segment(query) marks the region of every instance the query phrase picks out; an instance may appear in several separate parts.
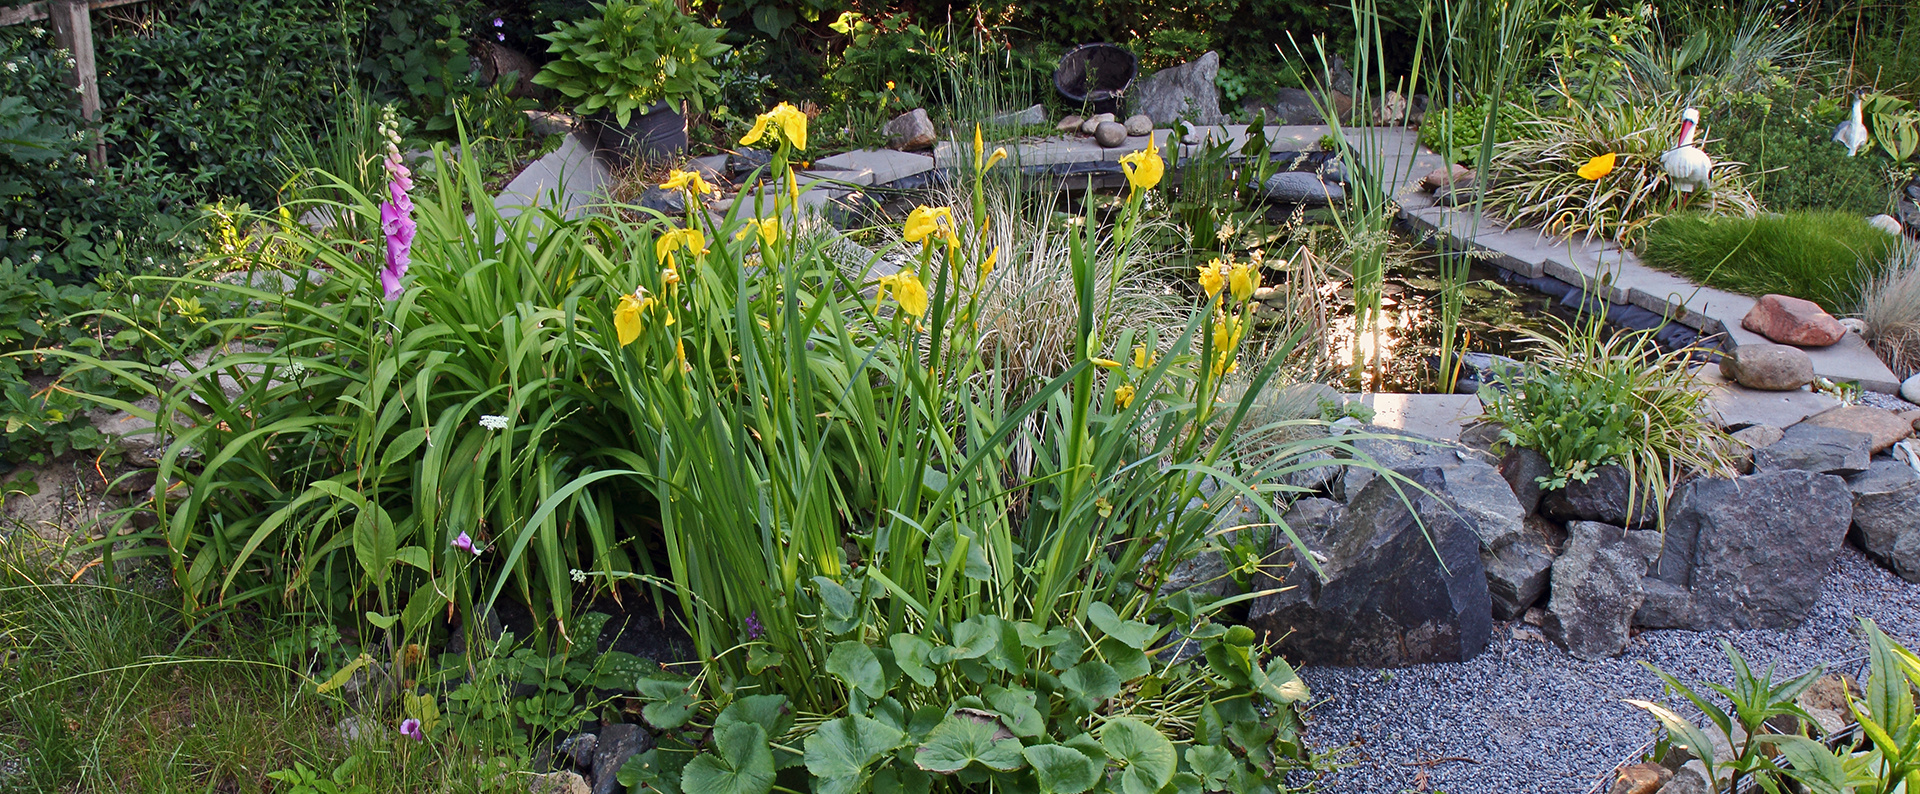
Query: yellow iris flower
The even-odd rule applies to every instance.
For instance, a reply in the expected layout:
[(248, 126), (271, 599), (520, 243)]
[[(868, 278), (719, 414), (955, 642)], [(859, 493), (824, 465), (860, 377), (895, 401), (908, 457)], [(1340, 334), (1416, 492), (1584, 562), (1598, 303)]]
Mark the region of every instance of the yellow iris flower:
[(1141, 370), (1145, 370), (1154, 366), (1157, 362), (1157, 357), (1153, 355), (1145, 345), (1137, 345), (1133, 351), (1133, 363), (1135, 368)]
[(805, 113), (789, 103), (783, 101), (771, 110), (758, 116), (752, 128), (740, 141), (740, 145), (749, 145), (760, 141), (771, 129), (776, 131), (777, 136), (797, 150), (805, 150), (807, 143), (807, 125), (808, 119)]
[(1126, 178), (1132, 186), (1134, 195), (1153, 188), (1160, 182), (1164, 174), (1165, 165), (1157, 149), (1157, 140), (1150, 134), (1148, 148), (1118, 158)]
[(1097, 366), (1108, 369), (1117, 369), (1122, 365), (1117, 361), (1096, 357), (1089, 360)]
[(923, 284), (912, 270), (903, 269), (893, 274), (881, 277), (878, 281), (876, 296), (876, 309), (890, 292), (903, 310), (917, 317), (924, 317), (928, 307), (928, 294)]
[(745, 225), (735, 235), (735, 240), (744, 240), (748, 235), (757, 231), (759, 235), (763, 245), (772, 245), (778, 240), (780, 230), (778, 218), (748, 218)]
[(1118, 408), (1123, 409), (1128, 408), (1134, 399), (1136, 392), (1135, 387), (1131, 384), (1123, 384), (1116, 389), (1114, 397), (1115, 403)]
[(1228, 263), (1220, 259), (1216, 259), (1198, 268), (1198, 283), (1210, 299), (1218, 295), (1226, 285), (1227, 277), (1231, 270)]
[(1007, 158), (1007, 153), (1004, 147), (998, 147), (989, 155), (985, 152), (981, 126), (976, 124), (974, 139), (974, 163), (976, 171), (984, 171), (991, 168), (999, 162)]
[(655, 302), (644, 287), (639, 287), (634, 293), (622, 295), (613, 315), (614, 322), (620, 346), (627, 346), (638, 338), (642, 329), (641, 314), (652, 307)]
[(715, 188), (704, 180), (698, 172), (678, 170), (673, 170), (661, 185), (662, 189), (673, 190), (679, 190), (685, 192), (690, 199), (716, 192)]
[(983, 280), (991, 274), (996, 267), (998, 258), (1000, 254), (1000, 248), (996, 245), (982, 264), (980, 270), (980, 278)]
[(1590, 181), (1595, 181), (1607, 175), (1613, 171), (1616, 165), (1617, 157), (1615, 153), (1611, 152), (1592, 158), (1576, 171), (1579, 176)]
[(922, 204), (913, 210), (903, 224), (903, 234), (906, 241), (912, 243), (922, 243), (930, 236), (940, 239), (952, 244), (957, 242), (953, 231), (952, 210), (948, 207), (929, 207)]
[(655, 248), (657, 260), (667, 267), (674, 267), (673, 253), (683, 248), (694, 255), (702, 255), (708, 252), (703, 231), (696, 228), (683, 228), (666, 232), (656, 239)]
[(1260, 286), (1260, 275), (1254, 265), (1242, 262), (1234, 264), (1231, 268), (1228, 278), (1230, 290), (1236, 301), (1246, 302)]

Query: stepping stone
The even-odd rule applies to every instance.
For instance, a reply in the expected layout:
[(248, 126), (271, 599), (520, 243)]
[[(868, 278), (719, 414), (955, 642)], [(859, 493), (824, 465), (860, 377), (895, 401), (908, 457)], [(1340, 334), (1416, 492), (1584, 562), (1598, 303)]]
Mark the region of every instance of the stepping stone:
[(1483, 412), (1477, 395), (1433, 394), (1391, 394), (1371, 393), (1360, 395), (1359, 401), (1375, 412), (1371, 424), (1445, 441), (1459, 441), (1461, 429)]
[(812, 161), (816, 170), (865, 171), (872, 175), (869, 184), (882, 185), (932, 170), (936, 164), (936, 158), (924, 154), (904, 152), (888, 149), (852, 151), (820, 158)]

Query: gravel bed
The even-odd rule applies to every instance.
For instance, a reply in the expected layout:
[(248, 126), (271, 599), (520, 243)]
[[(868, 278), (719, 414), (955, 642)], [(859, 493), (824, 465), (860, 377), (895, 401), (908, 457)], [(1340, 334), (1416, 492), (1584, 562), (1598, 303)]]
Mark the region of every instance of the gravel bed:
[(1920, 637), (1920, 586), (1899, 580), (1847, 544), (1826, 577), (1821, 596), (1805, 621), (1793, 630), (1724, 632), (1650, 631), (1637, 635), (1622, 656), (1594, 664), (1568, 656), (1529, 625), (1496, 622), (1490, 648), (1470, 662), (1399, 668), (1312, 668), (1301, 671), (1317, 700), (1307, 717), (1310, 743), (1317, 747), (1351, 746), (1342, 759), (1351, 765), (1319, 781), (1319, 790), (1344, 794), (1422, 792), (1528, 794), (1584, 794), (1606, 773), (1651, 740), (1653, 720), (1622, 699), (1661, 700), (1661, 683), (1639, 663), (1646, 660), (1684, 681), (1729, 682), (1732, 674), (1719, 643), (1729, 639), (1757, 670), (1779, 664), (1778, 680), (1816, 665), (1849, 661), (1866, 653), (1855, 616), (1870, 618), (1897, 640), (1910, 645)]

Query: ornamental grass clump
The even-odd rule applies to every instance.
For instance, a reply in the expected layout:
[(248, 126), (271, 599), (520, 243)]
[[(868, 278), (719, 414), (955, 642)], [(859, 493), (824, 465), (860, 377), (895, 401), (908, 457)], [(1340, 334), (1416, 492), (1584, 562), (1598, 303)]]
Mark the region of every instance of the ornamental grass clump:
[(1920, 371), (1920, 247), (1909, 242), (1897, 245), (1886, 267), (1861, 287), (1858, 315), (1867, 324), (1866, 339), (1893, 371), (1903, 379)]
[(1656, 342), (1657, 329), (1614, 332), (1596, 317), (1575, 328), (1549, 316), (1556, 329), (1552, 335), (1526, 331), (1536, 350), (1525, 368), (1505, 373), (1499, 383), (1482, 386), (1481, 397), (1487, 417), (1500, 426), (1502, 439), (1511, 446), (1533, 449), (1545, 456), (1552, 470), (1538, 484), (1549, 490), (1591, 480), (1602, 466), (1619, 465), (1629, 476), (1629, 493), (1651, 493), (1660, 522), (1673, 486), (1684, 475), (1736, 477), (1732, 440), (1714, 422), (1704, 392), (1695, 387), (1689, 365), (1698, 351), (1691, 349), (1662, 352)]
[[(1564, 114), (1545, 114), (1512, 107), (1508, 111), (1522, 114), (1519, 137), (1496, 148), (1485, 202), (1489, 210), (1515, 226), (1539, 225), (1549, 234), (1600, 239), (1630, 244), (1643, 240), (1649, 224), (1667, 214), (1682, 210), (1721, 215), (1754, 216), (1759, 210), (1741, 163), (1721, 157), (1713, 166), (1711, 183), (1707, 190), (1684, 196), (1675, 190), (1660, 162), (1660, 155), (1673, 147), (1674, 132), (1679, 128), (1679, 108), (1622, 105), (1577, 106)], [(1613, 157), (1605, 169), (1595, 162)]]
[(1665, 217), (1650, 226), (1639, 254), (1647, 265), (1686, 276), (1698, 283), (1754, 297), (1776, 292), (1813, 301), (1838, 314), (1857, 305), (1863, 284), (1881, 272), (1897, 240), (1854, 214), (1834, 211), (1799, 211), (1746, 218), (1728, 218), (1689, 213)]

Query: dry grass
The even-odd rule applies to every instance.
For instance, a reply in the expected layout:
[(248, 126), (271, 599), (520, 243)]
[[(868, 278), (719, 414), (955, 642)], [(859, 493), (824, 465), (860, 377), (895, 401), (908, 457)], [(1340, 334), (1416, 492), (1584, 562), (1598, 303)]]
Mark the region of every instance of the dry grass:
[[(1681, 117), (1678, 108), (1627, 107), (1579, 108), (1567, 116), (1536, 115), (1521, 121), (1522, 137), (1500, 147), (1494, 158), (1492, 184), (1487, 195), (1487, 207), (1517, 226), (1539, 225), (1552, 234), (1616, 240), (1629, 245), (1641, 239), (1648, 224), (1673, 211), (1690, 210), (1713, 214), (1753, 216), (1760, 210), (1742, 163), (1716, 157), (1711, 186), (1705, 193), (1683, 194), (1673, 190), (1658, 158), (1670, 148)], [(1576, 172), (1591, 159), (1611, 152), (1617, 155), (1617, 165), (1611, 173), (1591, 182)], [(1699, 144), (1711, 154), (1717, 154), (1711, 139)]]
[(1858, 316), (1868, 324), (1866, 338), (1873, 348), (1900, 378), (1905, 379), (1920, 371), (1920, 246), (1907, 242), (1896, 247), (1886, 268), (1866, 283), (1862, 290)]

